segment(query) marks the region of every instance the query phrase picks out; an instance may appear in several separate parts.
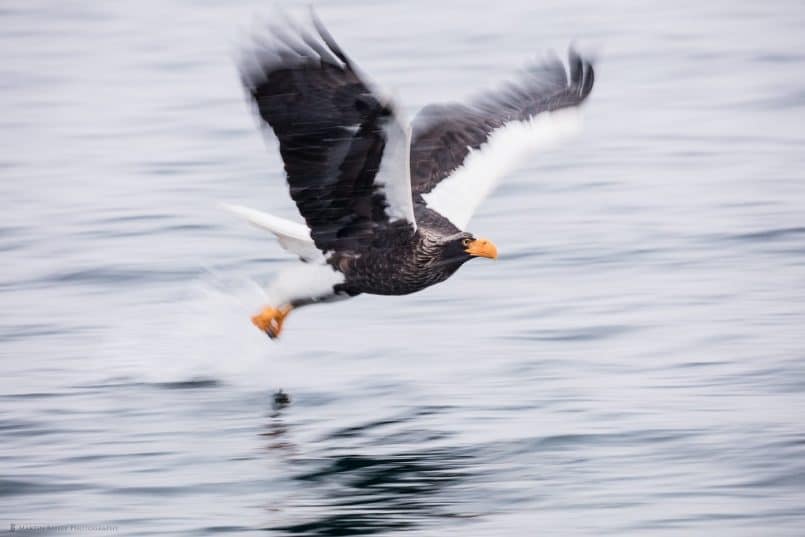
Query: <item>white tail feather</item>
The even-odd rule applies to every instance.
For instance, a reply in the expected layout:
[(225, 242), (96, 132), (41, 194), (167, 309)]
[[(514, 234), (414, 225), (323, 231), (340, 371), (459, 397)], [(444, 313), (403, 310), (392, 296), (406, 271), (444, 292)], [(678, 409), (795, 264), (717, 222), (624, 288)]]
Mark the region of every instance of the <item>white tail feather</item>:
[(311, 262), (324, 260), (322, 252), (316, 247), (310, 236), (309, 229), (304, 225), (243, 206), (221, 203), (223, 208), (243, 218), (255, 226), (273, 233), (282, 247), (286, 250), (298, 256), (304, 261)]

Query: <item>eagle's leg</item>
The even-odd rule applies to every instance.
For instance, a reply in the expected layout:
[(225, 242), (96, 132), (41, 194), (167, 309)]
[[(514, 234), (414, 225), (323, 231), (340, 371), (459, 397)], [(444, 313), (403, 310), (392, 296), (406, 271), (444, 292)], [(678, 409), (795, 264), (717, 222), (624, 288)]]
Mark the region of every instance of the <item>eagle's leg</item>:
[(329, 265), (301, 264), (289, 268), (279, 273), (266, 291), (269, 302), (278, 306), (268, 306), (252, 317), (252, 323), (272, 339), (276, 339), (281, 333), (285, 319), (292, 310), (312, 304), (347, 298), (346, 294), (337, 292), (337, 287), (344, 282), (344, 275)]
[(281, 333), (284, 321), (287, 316), (293, 308), (289, 303), (288, 305), (277, 307), (266, 307), (257, 314), (252, 317), (252, 323), (262, 331), (266, 333), (271, 339), (277, 338)]

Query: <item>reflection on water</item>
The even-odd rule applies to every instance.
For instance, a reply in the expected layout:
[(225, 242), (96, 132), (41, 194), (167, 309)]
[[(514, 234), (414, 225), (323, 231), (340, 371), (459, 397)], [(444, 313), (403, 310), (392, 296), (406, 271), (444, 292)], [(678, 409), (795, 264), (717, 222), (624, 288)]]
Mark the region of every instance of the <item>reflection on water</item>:
[[(267, 528), (281, 533), (324, 536), (373, 534), (438, 523), (438, 519), (474, 516), (462, 508), (451, 489), (456, 489), (464, 483), (477, 465), (467, 449), (445, 447), (437, 449), (411, 449), (417, 445), (427, 445), (427, 441), (446, 437), (444, 433), (419, 430), (412, 426), (418, 415), (436, 413), (434, 408), (421, 408), (409, 415), (342, 429), (329, 434), (318, 443), (326, 453), (320, 457), (304, 457), (288, 438), (289, 427), (283, 420), (281, 411), (272, 412), (263, 436), (271, 440), (267, 446), (272, 458), (279, 449), (285, 457), (291, 477), (305, 493), (302, 500), (293, 500), (282, 509), (293, 514), (294, 523), (271, 526)], [(405, 425), (402, 431), (391, 434), (382, 434), (382, 428)]]

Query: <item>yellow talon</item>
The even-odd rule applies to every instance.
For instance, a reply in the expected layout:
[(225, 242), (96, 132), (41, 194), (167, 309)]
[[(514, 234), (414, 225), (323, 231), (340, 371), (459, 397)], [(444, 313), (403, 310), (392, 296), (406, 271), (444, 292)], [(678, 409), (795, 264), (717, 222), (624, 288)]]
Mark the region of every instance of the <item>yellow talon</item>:
[(281, 333), (283, 324), (285, 319), (292, 309), (292, 306), (288, 305), (277, 308), (271, 307), (266, 307), (259, 313), (251, 318), (253, 324), (268, 335), (272, 339), (277, 338)]

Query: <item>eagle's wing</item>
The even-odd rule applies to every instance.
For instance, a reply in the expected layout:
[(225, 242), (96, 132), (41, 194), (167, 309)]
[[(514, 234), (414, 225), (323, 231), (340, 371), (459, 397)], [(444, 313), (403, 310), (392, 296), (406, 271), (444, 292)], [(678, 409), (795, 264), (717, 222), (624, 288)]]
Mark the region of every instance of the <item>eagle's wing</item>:
[(270, 27), (266, 35), (256, 39), (240, 65), (242, 81), (253, 100), (261, 118), (272, 128), (278, 140), (292, 197), (310, 230), (310, 237), (322, 252), (348, 251), (359, 252), (369, 247), (374, 236), (393, 227), (401, 233), (413, 233), (416, 228), (410, 182), (410, 128), (400, 120), (391, 103), (371, 88), (324, 27), (314, 16), (315, 32), (298, 27), (288, 20), (283, 27)]
[(470, 105), (452, 104), (431, 105), (423, 109), (414, 120), (411, 154), (412, 187), (415, 199), (446, 217), (458, 228), (464, 229), (476, 209), (503, 176), (530, 152), (574, 132), (578, 126), (578, 116), (575, 109), (590, 93), (595, 79), (592, 64), (571, 50), (569, 54), (569, 78), (563, 63), (554, 56), (527, 69), (517, 81), (482, 96)]

